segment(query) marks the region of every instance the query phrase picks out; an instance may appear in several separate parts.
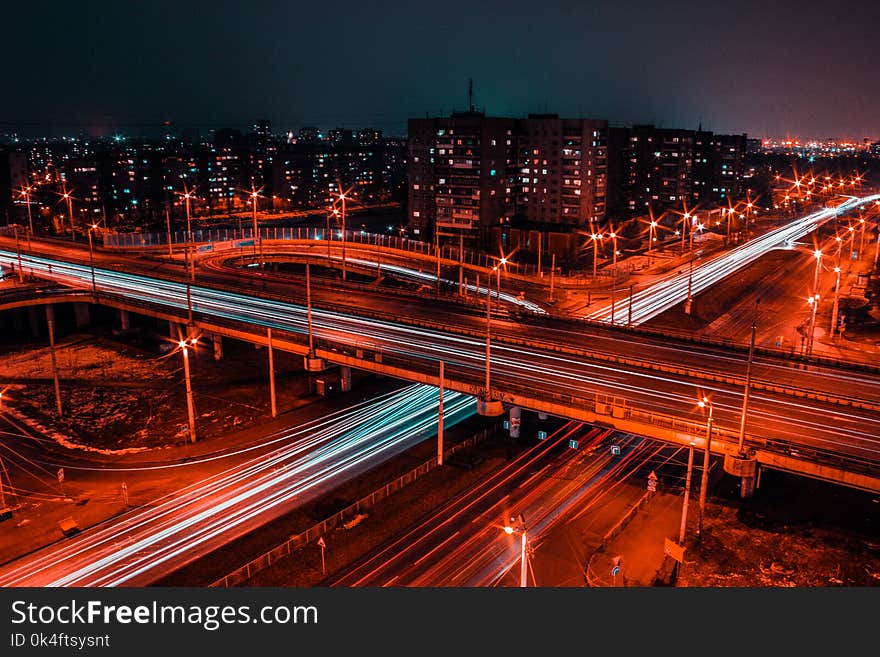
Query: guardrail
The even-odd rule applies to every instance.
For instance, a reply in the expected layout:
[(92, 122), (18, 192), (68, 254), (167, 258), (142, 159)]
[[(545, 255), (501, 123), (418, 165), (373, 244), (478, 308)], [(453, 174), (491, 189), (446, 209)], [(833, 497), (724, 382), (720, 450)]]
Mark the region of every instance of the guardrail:
[[(301, 533), (291, 536), (288, 540), (240, 567), (223, 577), (212, 583), (210, 587), (229, 587), (244, 583), (256, 574), (292, 554), (293, 551), (310, 543), (344, 523), (346, 518), (351, 518), (362, 510), (369, 509), (388, 496), (420, 478), (437, 467), (437, 460), (436, 456), (362, 498), (333, 515), (318, 523)], [(480, 432), (444, 451), (444, 459), (483, 440), (495, 435), (499, 431), (500, 425), (495, 425)]]

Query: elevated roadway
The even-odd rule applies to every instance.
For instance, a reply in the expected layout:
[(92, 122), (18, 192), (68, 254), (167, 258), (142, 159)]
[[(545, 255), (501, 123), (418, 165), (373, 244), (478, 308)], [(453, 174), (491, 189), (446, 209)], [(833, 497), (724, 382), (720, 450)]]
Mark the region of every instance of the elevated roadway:
[[(438, 361), (446, 362), (446, 387), (471, 395), (676, 443), (704, 445), (706, 423), (695, 402), (702, 395), (712, 396), (716, 424), (710, 448), (714, 453), (737, 456), (745, 374), (745, 353), (741, 350), (589, 324), (541, 318), (518, 323), (495, 317), (491, 325), (491, 386), (485, 389), (486, 320), (484, 311), (448, 307), (433, 300), (389, 299), (377, 294), (347, 292), (327, 294), (312, 312), (316, 356), (332, 363), (354, 367), (406, 380), (438, 385)], [(869, 490), (877, 490), (880, 459), (880, 371), (870, 367), (787, 359), (761, 352), (755, 359), (744, 443), (754, 463), (800, 473)], [(96, 292), (91, 292), (91, 268), (64, 252), (57, 258), (23, 255), (26, 269), (87, 295), (78, 298), (187, 325), (192, 305), (192, 331), (267, 344), (266, 327), (273, 328), (273, 347), (304, 355), (308, 353), (306, 312), (301, 302), (302, 290), (260, 281), (261, 290), (247, 289), (241, 278), (201, 277), (198, 283), (189, 285), (161, 263), (126, 258), (121, 272), (103, 260), (95, 270)], [(0, 251), (0, 264), (16, 256), (14, 252)]]

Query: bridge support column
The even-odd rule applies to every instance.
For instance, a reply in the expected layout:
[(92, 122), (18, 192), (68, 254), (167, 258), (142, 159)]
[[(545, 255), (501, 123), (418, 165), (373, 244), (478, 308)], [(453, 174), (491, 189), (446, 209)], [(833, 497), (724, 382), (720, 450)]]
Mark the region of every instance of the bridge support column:
[(75, 324), (77, 328), (81, 328), (90, 324), (90, 314), (89, 305), (84, 303), (74, 303)]
[(315, 357), (309, 357), (308, 355), (304, 357), (304, 367), (307, 371), (312, 372), (317, 372), (321, 371), (325, 369), (325, 367), (323, 359)]
[(120, 324), (121, 330), (126, 331), (130, 329), (130, 315), (128, 311), (124, 310), (120, 310)]
[(750, 498), (754, 493), (759, 474), (756, 458), (746, 455), (725, 454), (724, 463), (724, 471), (728, 473), (741, 478), (741, 498)]
[(352, 384), (351, 377), (351, 368), (347, 366), (340, 366), (340, 387), (343, 392), (350, 392)]
[(223, 356), (223, 351), (222, 336), (217, 334), (212, 334), (213, 353), (215, 361), (220, 361)]
[(476, 409), (478, 414), (481, 415), (491, 417), (499, 416), (503, 414), (504, 410), (503, 403), (499, 400), (494, 400), (482, 398), (477, 400), (477, 405)]
[(520, 438), (521, 414), (521, 408), (517, 406), (512, 406), (509, 410), (509, 434), (511, 438)]

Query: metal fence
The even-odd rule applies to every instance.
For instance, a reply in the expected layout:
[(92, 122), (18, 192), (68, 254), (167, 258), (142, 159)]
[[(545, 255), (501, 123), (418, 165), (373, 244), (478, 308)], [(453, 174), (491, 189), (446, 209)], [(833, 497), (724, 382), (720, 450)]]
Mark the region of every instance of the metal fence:
[[(300, 533), (292, 536), (288, 540), (256, 558), (211, 584), (210, 587), (229, 587), (238, 585), (247, 581), (257, 573), (291, 554), (297, 549), (313, 542), (331, 530), (336, 528), (363, 510), (371, 508), (382, 500), (436, 468), (437, 460), (436, 456), (432, 458), (331, 516)], [(496, 434), (499, 430), (500, 424), (486, 429), (451, 447), (444, 452), (444, 459), (485, 439)]]

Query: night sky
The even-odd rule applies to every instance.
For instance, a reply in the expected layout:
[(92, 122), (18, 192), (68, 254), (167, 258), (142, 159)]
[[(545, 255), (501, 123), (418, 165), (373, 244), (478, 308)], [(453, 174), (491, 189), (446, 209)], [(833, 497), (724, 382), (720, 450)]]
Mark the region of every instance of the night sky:
[(391, 134), (405, 134), (407, 118), (467, 108), (467, 79), (474, 79), (474, 104), (491, 114), (521, 116), (531, 112), (603, 118), (618, 126), (642, 121), (666, 127), (703, 128), (759, 136), (880, 137), (880, 85), (878, 81), (880, 1), (707, 0), (703, 2), (620, 0), (608, 2), (496, 1), (318, 2), (243, 0), (122, 2), (121, 0), (3, 3), (0, 133), (18, 129), (24, 135), (83, 132), (146, 134), (149, 126), (169, 120), (176, 126), (245, 126), (262, 117), (272, 121), (275, 132), (312, 124), (323, 128), (373, 126)]

